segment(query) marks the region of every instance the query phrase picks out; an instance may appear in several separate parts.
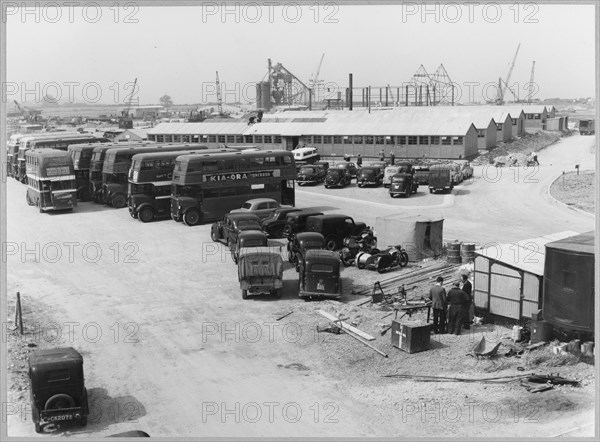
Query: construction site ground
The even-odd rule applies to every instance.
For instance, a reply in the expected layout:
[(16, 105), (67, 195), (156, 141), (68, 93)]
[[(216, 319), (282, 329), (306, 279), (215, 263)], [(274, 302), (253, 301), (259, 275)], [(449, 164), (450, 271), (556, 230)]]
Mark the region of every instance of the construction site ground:
[[(303, 301), (297, 298), (297, 273), (286, 263), (283, 298), (259, 297), (242, 301), (235, 267), (225, 246), (210, 241), (210, 224), (191, 228), (169, 220), (145, 224), (131, 218), (126, 211), (82, 202), (73, 213), (42, 214), (25, 203), (25, 187), (12, 179), (7, 182), (7, 213), (8, 321), (13, 322), (15, 292), (21, 292), (26, 335), (4, 330), (9, 345), (8, 374), (9, 396), (8, 435), (36, 437), (30, 415), (26, 356), (32, 349), (71, 345), (82, 353), (92, 412), (87, 426), (45, 430), (80, 437), (99, 437), (134, 429), (144, 430), (152, 436), (173, 437), (307, 437), (311, 436), (432, 437), (539, 437), (561, 435), (594, 435), (594, 364), (590, 358), (570, 356), (554, 357), (546, 347), (519, 358), (502, 356), (509, 347), (501, 346), (500, 357), (480, 360), (466, 355), (483, 336), (492, 341), (511, 336), (506, 324), (483, 324), (461, 335), (432, 335), (432, 349), (410, 355), (391, 346), (390, 333), (380, 336), (381, 326), (390, 323), (389, 309), (356, 304), (367, 298), (353, 294), (378, 280), (398, 276), (434, 262), (414, 263), (383, 275), (350, 267), (342, 271), (345, 293), (341, 301)], [(574, 136), (562, 139), (539, 153), (540, 169), (476, 167), (474, 178), (456, 187), (451, 195), (431, 195), (423, 188), (410, 199), (391, 199), (384, 189), (358, 189), (355, 184), (345, 189), (327, 190), (320, 186), (297, 189), (297, 205), (346, 214), (375, 226), (377, 217), (400, 213), (438, 213), (444, 216), (444, 239), (484, 244), (513, 242), (565, 230), (584, 232), (594, 229), (594, 218), (555, 201), (549, 194), (550, 184), (566, 170), (579, 163), (582, 171), (594, 169), (594, 137)], [(383, 377), (389, 374), (433, 375), (474, 378), (532, 373), (555, 373), (582, 381), (582, 387), (559, 387), (540, 393), (530, 393), (516, 382), (497, 384), (481, 383), (429, 382)], [(387, 354), (387, 359), (348, 335), (317, 332), (329, 322), (316, 312), (321, 309), (346, 317), (359, 328), (376, 339), (370, 343)], [(429, 282), (422, 282), (408, 294), (416, 299), (427, 292)]]

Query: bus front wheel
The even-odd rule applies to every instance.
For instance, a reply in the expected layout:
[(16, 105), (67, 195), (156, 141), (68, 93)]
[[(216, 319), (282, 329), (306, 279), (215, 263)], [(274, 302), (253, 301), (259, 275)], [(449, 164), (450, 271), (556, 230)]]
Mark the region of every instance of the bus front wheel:
[(121, 208), (125, 207), (126, 203), (126, 197), (122, 194), (117, 194), (113, 196), (111, 201), (114, 208)]
[(183, 219), (184, 223), (189, 226), (194, 226), (198, 224), (200, 220), (200, 212), (196, 209), (190, 209), (184, 214)]
[(154, 217), (154, 213), (152, 209), (149, 207), (144, 207), (139, 211), (138, 216), (139, 220), (140, 220), (144, 223), (146, 223), (152, 221)]

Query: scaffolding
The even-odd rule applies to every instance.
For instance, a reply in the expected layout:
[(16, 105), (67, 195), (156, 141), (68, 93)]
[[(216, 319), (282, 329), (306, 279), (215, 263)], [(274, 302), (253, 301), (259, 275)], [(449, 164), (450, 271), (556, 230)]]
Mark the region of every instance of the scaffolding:
[(268, 61), (268, 80), (257, 83), (257, 108), (269, 111), (274, 106), (298, 106), (311, 108), (312, 102), (312, 90), (289, 70), (280, 63), (273, 65), (270, 58)]

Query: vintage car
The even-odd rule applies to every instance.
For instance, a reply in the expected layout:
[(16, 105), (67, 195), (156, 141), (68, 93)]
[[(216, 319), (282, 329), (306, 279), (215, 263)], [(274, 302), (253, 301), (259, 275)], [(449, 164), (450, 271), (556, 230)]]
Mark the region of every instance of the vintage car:
[(228, 213), (252, 213), (257, 215), (261, 219), (265, 219), (275, 210), (282, 207), (279, 202), (273, 199), (269, 198), (257, 198), (246, 201), (239, 209), (233, 209)]
[(306, 252), (304, 260), (304, 265), (300, 268), (299, 277), (299, 297), (304, 298), (340, 298), (342, 295), (342, 284), (340, 274), (341, 261), (338, 253), (332, 251), (312, 249)]
[(238, 278), (243, 299), (247, 299), (248, 295), (272, 294), (280, 298), (283, 285), (283, 261), (281, 255), (277, 249), (266, 247), (253, 247), (240, 250), (238, 261)]
[(471, 178), (473, 175), (473, 168), (468, 160), (455, 160), (454, 163), (458, 165), (460, 174), (461, 174), (463, 180)]
[(261, 221), (257, 215), (250, 213), (227, 213), (222, 220), (215, 223), (211, 226), (211, 239), (215, 242), (221, 241), (230, 248), (237, 242), (238, 235), (241, 231), (254, 230), (261, 231)]
[(294, 212), (287, 215), (283, 235), (284, 233), (284, 237), (288, 238), (292, 235), (300, 232), (305, 231), (306, 225), (306, 220), (311, 216), (319, 215), (323, 215), (323, 213), (318, 211), (308, 209), (297, 212)]
[(287, 215), (294, 212), (298, 212), (303, 209), (297, 208), (280, 208), (274, 210), (268, 217), (262, 220), (262, 230), (269, 236), (273, 238), (280, 238), (284, 237), (284, 231)]
[(378, 166), (365, 166), (360, 169), (358, 173), (357, 180), (358, 187), (363, 187), (367, 185), (379, 186), (383, 181), (384, 174), (382, 168)]
[(42, 425), (48, 423), (59, 425), (67, 423), (77, 423), (82, 426), (86, 426), (89, 413), (88, 394), (84, 383), (83, 358), (81, 354), (72, 347), (33, 351), (29, 356), (29, 369), (28, 373), (30, 384), (30, 394), (32, 410), (32, 419), (34, 423), (36, 432), (42, 432)]
[(332, 214), (328, 215), (320, 215), (307, 217), (306, 226), (306, 231), (320, 233), (325, 239), (325, 248), (331, 251), (342, 247), (344, 237), (359, 235), (367, 229), (367, 225), (361, 222), (355, 223), (351, 217), (345, 215)]
[(268, 241), (267, 236), (264, 232), (255, 230), (247, 230), (239, 232), (236, 243), (232, 244), (230, 252), (231, 252), (232, 259), (237, 265), (238, 261), (239, 255), (241, 249), (255, 247), (264, 247), (268, 246)]
[(355, 163), (351, 162), (343, 162), (338, 164), (334, 167), (341, 169), (346, 169), (348, 172), (351, 178), (356, 178), (358, 173), (358, 169)]
[(296, 182), (300, 186), (307, 184), (317, 184), (323, 182), (325, 178), (327, 171), (322, 165), (316, 163), (311, 165), (304, 165), (299, 169)]
[(322, 234), (314, 232), (300, 232), (290, 238), (287, 246), (288, 256), (288, 261), (295, 265), (296, 271), (303, 265), (304, 260), (304, 256), (307, 250), (318, 249), (324, 249), (325, 240)]
[(325, 180), (325, 188), (337, 187), (342, 188), (350, 184), (352, 179), (348, 169), (336, 167), (328, 170)]
[(414, 178), (412, 174), (406, 173), (396, 173), (391, 179), (391, 183), (389, 191), (390, 196), (393, 198), (397, 196), (403, 196), (410, 197), (410, 195), (417, 192), (418, 186), (418, 182)]

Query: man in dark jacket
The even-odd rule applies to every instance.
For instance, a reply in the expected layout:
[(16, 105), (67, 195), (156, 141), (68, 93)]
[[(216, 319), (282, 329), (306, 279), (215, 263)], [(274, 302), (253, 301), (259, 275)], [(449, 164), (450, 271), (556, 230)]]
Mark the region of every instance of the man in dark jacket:
[(473, 315), (474, 309), (472, 291), (472, 284), (468, 279), (468, 275), (464, 274), (462, 275), (461, 290), (464, 291), (468, 296), (469, 300), (465, 307), (465, 311), (463, 312), (464, 318), (464, 329), (470, 329), (470, 325), (473, 319)]
[(446, 291), (442, 286), (443, 282), (443, 278), (439, 275), (436, 280), (436, 284), (430, 288), (429, 298), (432, 302), (433, 316), (433, 328), (435, 334), (446, 334)]
[(447, 302), (449, 307), (448, 316), (449, 317), (448, 324), (448, 333), (452, 333), (459, 336), (463, 325), (464, 321), (463, 317), (465, 309), (465, 305), (468, 305), (468, 297), (466, 293), (459, 288), (459, 283), (455, 282), (447, 295)]
[(358, 168), (362, 167), (362, 162), (363, 162), (361, 154), (358, 154), (357, 160), (356, 163), (358, 167)]

